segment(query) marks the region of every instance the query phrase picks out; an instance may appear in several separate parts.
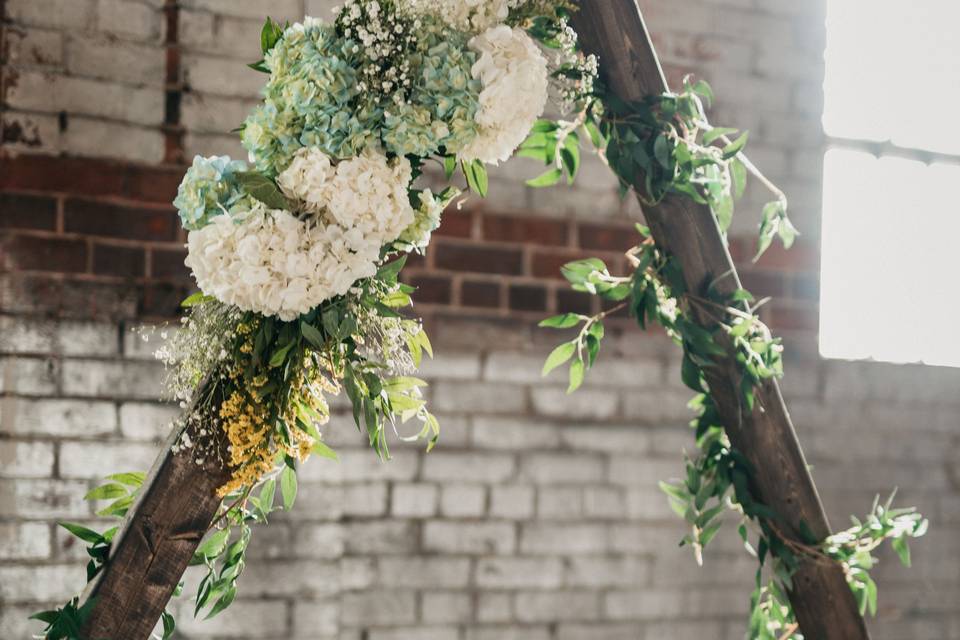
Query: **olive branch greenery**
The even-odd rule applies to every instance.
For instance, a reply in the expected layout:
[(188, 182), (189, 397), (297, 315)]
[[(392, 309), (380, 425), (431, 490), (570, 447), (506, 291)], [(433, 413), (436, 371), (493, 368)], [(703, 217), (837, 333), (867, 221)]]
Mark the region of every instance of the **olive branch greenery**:
[[(643, 329), (656, 323), (682, 348), (681, 379), (696, 394), (689, 406), (698, 413), (692, 421), (698, 453), (686, 457), (684, 480), (659, 483), (673, 509), (690, 527), (680, 544), (690, 546), (699, 565), (703, 563), (703, 550), (720, 531), (725, 514), (733, 512), (744, 547), (758, 561), (749, 622), (750, 637), (765, 640), (802, 638), (787, 596), (801, 557), (840, 564), (862, 612), (877, 613), (877, 586), (868, 572), (877, 561), (871, 552), (888, 540), (904, 565), (910, 566), (909, 538), (923, 536), (928, 523), (915, 509), (893, 509), (892, 497), (881, 506), (878, 498), (864, 521), (853, 518), (853, 527), (818, 541), (802, 522), (800, 541), (782, 530), (778, 514), (752, 496), (749, 484), (753, 471), (749, 460), (731, 445), (705, 375), (719, 357), (734, 356), (739, 400), (750, 411), (756, 402), (755, 389), (766, 381), (783, 376), (782, 344), (761, 321), (756, 311), (765, 303), (741, 288), (725, 295), (712, 284), (703, 292), (689, 291), (677, 259), (660, 250), (646, 226), (636, 225), (640, 242), (625, 254), (632, 271), (625, 276), (612, 275), (604, 262), (594, 257), (569, 263), (561, 271), (574, 290), (599, 296), (609, 308), (595, 315), (564, 313), (541, 321), (540, 327), (577, 330), (573, 338), (557, 346), (546, 358), (543, 375), (569, 362), (569, 393), (577, 390), (599, 355), (606, 317), (625, 308)], [(584, 133), (599, 155), (619, 179), (621, 195), (625, 197), (637, 175), (644, 176), (643, 189), (635, 189), (642, 205), (656, 205), (668, 194), (678, 194), (710, 208), (724, 236), (731, 223), (736, 199), (742, 196), (750, 173), (774, 195), (762, 209), (756, 260), (778, 239), (788, 249), (798, 234), (788, 217), (786, 196), (753, 165), (743, 152), (749, 134), (709, 125), (703, 104), (712, 102), (713, 93), (707, 82), (684, 79), (683, 90), (628, 103), (600, 89), (572, 122), (539, 121), (518, 154), (541, 160), (550, 168), (527, 184), (536, 188), (574, 180), (580, 164), (580, 132)]]

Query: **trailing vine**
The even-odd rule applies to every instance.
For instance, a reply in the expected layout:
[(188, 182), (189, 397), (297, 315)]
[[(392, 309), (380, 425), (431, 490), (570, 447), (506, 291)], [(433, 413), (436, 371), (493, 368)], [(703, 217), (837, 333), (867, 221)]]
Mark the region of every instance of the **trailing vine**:
[[(730, 443), (707, 380), (707, 372), (720, 358), (731, 359), (736, 365), (738, 395), (743, 408), (753, 411), (757, 386), (783, 375), (782, 344), (760, 320), (756, 310), (764, 303), (742, 288), (725, 294), (712, 285), (705, 292), (689, 291), (678, 261), (658, 247), (647, 227), (637, 225), (639, 243), (625, 254), (633, 271), (623, 276), (612, 274), (600, 259), (591, 258), (566, 264), (561, 271), (574, 290), (600, 296), (608, 309), (596, 315), (566, 313), (543, 320), (540, 326), (558, 329), (579, 328), (574, 337), (555, 348), (546, 359), (542, 375), (568, 363), (569, 392), (576, 391), (597, 359), (604, 333), (604, 318), (625, 308), (642, 329), (656, 323), (682, 348), (681, 379), (696, 395), (689, 405), (698, 413), (691, 423), (698, 454), (686, 458), (683, 480), (659, 483), (673, 509), (690, 528), (680, 543), (691, 547), (698, 565), (703, 563), (703, 551), (719, 532), (726, 512), (734, 512), (744, 547), (758, 561), (749, 622), (750, 637), (765, 640), (802, 639), (787, 596), (801, 556), (839, 563), (862, 613), (876, 614), (878, 588), (868, 572), (877, 563), (872, 551), (888, 540), (905, 566), (910, 564), (908, 538), (923, 536), (928, 522), (913, 509), (892, 509), (891, 502), (875, 503), (864, 521), (853, 518), (853, 527), (819, 541), (802, 525), (800, 541), (783, 532), (779, 515), (755, 498), (750, 489), (751, 463)], [(732, 220), (735, 201), (743, 195), (749, 172), (773, 193), (774, 199), (762, 208), (756, 258), (777, 238), (789, 249), (798, 234), (787, 215), (787, 198), (743, 155), (748, 133), (709, 125), (704, 108), (714, 97), (708, 84), (685, 80), (682, 90), (627, 103), (597, 87), (594, 98), (572, 123), (539, 123), (520, 151), (551, 166), (547, 172), (527, 183), (536, 187), (554, 184), (565, 176), (572, 182), (577, 169), (580, 130), (619, 179), (622, 196), (632, 189), (637, 175), (644, 176), (643, 188), (636, 193), (643, 205), (657, 205), (669, 194), (677, 194), (709, 207), (724, 235)]]

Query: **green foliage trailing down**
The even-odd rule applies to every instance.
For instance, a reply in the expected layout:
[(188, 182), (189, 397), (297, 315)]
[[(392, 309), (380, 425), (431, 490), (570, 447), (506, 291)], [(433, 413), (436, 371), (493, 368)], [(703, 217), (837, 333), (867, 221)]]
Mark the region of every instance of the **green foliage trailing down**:
[[(574, 290), (600, 296), (607, 310), (595, 315), (566, 313), (543, 320), (539, 326), (563, 330), (578, 328), (572, 338), (552, 350), (543, 366), (543, 376), (569, 362), (569, 392), (576, 391), (599, 355), (607, 315), (626, 309), (642, 328), (657, 323), (682, 349), (681, 379), (696, 394), (689, 406), (698, 414), (692, 423), (698, 454), (686, 459), (684, 480), (659, 483), (673, 509), (690, 527), (680, 544), (690, 546), (699, 565), (703, 563), (703, 550), (719, 532), (726, 513), (734, 512), (745, 549), (758, 560), (749, 624), (749, 637), (764, 640), (802, 639), (786, 594), (792, 587), (791, 578), (802, 556), (839, 562), (863, 613), (876, 614), (878, 588), (868, 573), (877, 560), (870, 552), (888, 540), (904, 564), (910, 566), (908, 538), (924, 535), (928, 522), (912, 509), (894, 509), (877, 501), (864, 522), (853, 518), (852, 528), (818, 541), (806, 530), (803, 540), (793, 540), (780, 529), (778, 514), (750, 495), (751, 464), (729, 441), (705, 375), (718, 358), (734, 359), (740, 400), (745, 409), (753, 411), (756, 386), (782, 375), (782, 344), (759, 319), (756, 310), (763, 304), (742, 288), (725, 295), (711, 286), (705, 291), (688, 291), (678, 259), (661, 251), (647, 228), (637, 224), (639, 244), (626, 253), (633, 270), (627, 276), (612, 275), (602, 260), (591, 258), (566, 264), (561, 271)], [(656, 205), (668, 194), (678, 194), (709, 207), (723, 233), (730, 227), (735, 202), (744, 192), (748, 172), (754, 174), (775, 196), (763, 209), (757, 251), (758, 258), (777, 237), (788, 248), (798, 234), (787, 217), (787, 199), (744, 156), (747, 132), (731, 140), (735, 130), (710, 126), (702, 102), (712, 100), (712, 89), (704, 82), (692, 84), (685, 80), (683, 90), (628, 104), (600, 90), (575, 121), (568, 123), (539, 122), (520, 153), (542, 160), (552, 168), (527, 184), (537, 187), (555, 184), (565, 177), (572, 183), (579, 166), (580, 130), (620, 179), (622, 195), (628, 192), (637, 176), (644, 177), (641, 204)]]

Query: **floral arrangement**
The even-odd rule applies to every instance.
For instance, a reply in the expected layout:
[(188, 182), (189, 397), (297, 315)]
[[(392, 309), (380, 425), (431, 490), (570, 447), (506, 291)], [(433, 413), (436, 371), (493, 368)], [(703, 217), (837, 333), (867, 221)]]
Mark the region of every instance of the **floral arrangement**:
[[(536, 125), (552, 95), (565, 113), (580, 108), (592, 90), (596, 61), (577, 52), (575, 35), (568, 25), (569, 0), (346, 0), (330, 21), (308, 18), (299, 24), (280, 26), (268, 18), (260, 36), (263, 59), (249, 66), (268, 75), (263, 101), (238, 129), (249, 160), (198, 156), (186, 173), (174, 202), (188, 236), (188, 265), (201, 291), (183, 302), (190, 312), (158, 355), (168, 366), (167, 389), (186, 411), (176, 422), (173, 452), (214, 473), (230, 473), (218, 494), (224, 499), (212, 529), (193, 560), (209, 569), (197, 595), (197, 612), (208, 605), (212, 616), (233, 602), (252, 522), (266, 522), (279, 483), (285, 509), (296, 496), (296, 466), (313, 454), (334, 458), (319, 429), (329, 420), (328, 397), (345, 391), (357, 425), (380, 456), (389, 458), (388, 435), (412, 420), (419, 424), (406, 439), (438, 440), (439, 425), (421, 397), (425, 382), (413, 376), (424, 352), (433, 354), (420, 320), (403, 317), (398, 310), (411, 306), (414, 289), (397, 280), (407, 253), (424, 251), (446, 208), (462, 194), (451, 182), (461, 173), (469, 190), (485, 197), (488, 183), (485, 166), (509, 159)], [(144, 479), (141, 474), (122, 474), (87, 495), (91, 499), (114, 499), (101, 515), (124, 516)], [(48, 626), (43, 638), (72, 638), (92, 606), (75, 600), (59, 610), (37, 614)], [(63, 525), (91, 545), (90, 580), (104, 564), (116, 527), (101, 534), (77, 525)], [(430, 161), (436, 162), (448, 186), (436, 193), (418, 182)], [(164, 638), (173, 634), (174, 620), (163, 614)]]

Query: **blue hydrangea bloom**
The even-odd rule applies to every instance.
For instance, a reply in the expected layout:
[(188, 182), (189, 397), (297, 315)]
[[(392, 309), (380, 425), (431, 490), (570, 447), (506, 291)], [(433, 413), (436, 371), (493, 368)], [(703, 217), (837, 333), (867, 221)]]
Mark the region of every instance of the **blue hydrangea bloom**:
[(251, 206), (251, 199), (241, 190), (236, 174), (247, 170), (247, 166), (244, 162), (231, 160), (229, 156), (217, 156), (206, 158), (198, 155), (194, 159), (192, 166), (188, 169), (179, 187), (177, 196), (173, 203), (178, 210), (184, 228), (188, 230), (198, 229), (208, 224), (211, 218), (238, 208)]

